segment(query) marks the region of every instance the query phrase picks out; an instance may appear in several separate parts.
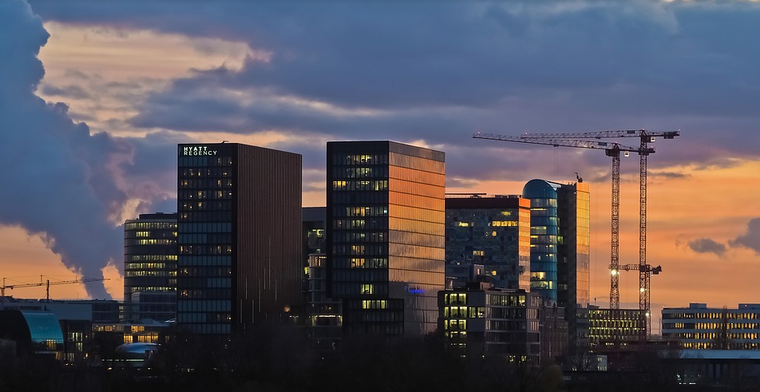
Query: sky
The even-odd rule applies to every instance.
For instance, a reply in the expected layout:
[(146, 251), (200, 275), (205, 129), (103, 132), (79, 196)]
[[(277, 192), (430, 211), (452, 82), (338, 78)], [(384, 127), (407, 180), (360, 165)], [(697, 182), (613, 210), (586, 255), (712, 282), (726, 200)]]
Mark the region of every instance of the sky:
[[(760, 303), (760, 157), (760, 47), (753, 42), (760, 34), (760, 3), (748, 1), (467, 1), (168, 1), (0, 0), (0, 167), (0, 269), (8, 284), (91, 277), (109, 280), (50, 288), (53, 298), (122, 298), (123, 222), (141, 213), (176, 211), (176, 143), (233, 141), (303, 154), (304, 206), (325, 205), (325, 142), (332, 140), (395, 140), (446, 152), (447, 192), (521, 193), (523, 184), (534, 178), (572, 183), (577, 171), (591, 187), (592, 249), (592, 301), (605, 307), (609, 300), (610, 214), (610, 160), (600, 151), (498, 142), (471, 138), (474, 131), (515, 136), (527, 132), (582, 132), (627, 129), (682, 132), (675, 140), (658, 140), (649, 161), (648, 214), (648, 261), (664, 270), (652, 279), (652, 308), (688, 306), (691, 301), (735, 308), (738, 303)], [(638, 263), (638, 158), (622, 158), (620, 264)], [(637, 307), (638, 274), (624, 273), (620, 280), (621, 304)], [(42, 288), (23, 288), (10, 293), (19, 297), (43, 297)], [(621, 144), (636, 145), (636, 139), (621, 139)]]

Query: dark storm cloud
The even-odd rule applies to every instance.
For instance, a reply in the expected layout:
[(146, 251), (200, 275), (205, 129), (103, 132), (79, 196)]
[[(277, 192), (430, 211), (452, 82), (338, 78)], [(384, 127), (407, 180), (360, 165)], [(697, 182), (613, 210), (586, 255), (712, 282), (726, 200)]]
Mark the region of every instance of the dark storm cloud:
[(755, 251), (756, 254), (760, 255), (760, 218), (755, 218), (749, 221), (746, 233), (737, 237), (736, 239), (730, 241), (729, 244), (733, 247), (744, 247)]
[(719, 243), (711, 239), (707, 238), (702, 238), (687, 242), (689, 247), (689, 248), (698, 253), (713, 253), (721, 257), (725, 252), (727, 248), (725, 244)]
[[(736, 165), (739, 158), (755, 158), (760, 136), (756, 131), (760, 116), (755, 107), (760, 97), (760, 48), (746, 43), (748, 38), (760, 36), (760, 6), (747, 2), (568, 1), (438, 2), (234, 2), (192, 3), (193, 7), (178, 7), (175, 2), (62, 2), (43, 0), (31, 3), (46, 20), (129, 29), (134, 28), (246, 42), (256, 53), (268, 53), (267, 61), (253, 54), (239, 71), (223, 67), (197, 71), (144, 98), (130, 125), (184, 132), (228, 132), (246, 134), (276, 131), (290, 138), (276, 147), (304, 154), (304, 167), (324, 168), (324, 145), (313, 140), (380, 139), (425, 143), (446, 152), (448, 175), (457, 181), (524, 180), (526, 170), (536, 177), (572, 180), (577, 170), (589, 181), (608, 181), (610, 160), (599, 152), (472, 140), (473, 131), (518, 135), (523, 132), (574, 132), (617, 129), (683, 130), (676, 141), (658, 141), (649, 165), (671, 180), (690, 175), (669, 167), (690, 164), (697, 170)], [(638, 173), (635, 157), (622, 163), (622, 174)]]
[[(203, 132), (223, 131), (249, 134), (274, 129), (293, 134), (358, 139), (422, 140), (451, 149), (476, 130), (507, 134), (529, 131), (567, 132), (624, 128), (683, 129), (677, 148), (663, 148), (653, 161), (660, 165), (693, 164), (710, 166), (727, 163), (725, 156), (749, 156), (760, 139), (755, 132), (758, 116), (753, 103), (760, 99), (760, 49), (741, 44), (748, 37), (760, 35), (760, 6), (744, 2), (716, 4), (600, 1), (494, 2), (406, 2), (402, 13), (395, 2), (273, 2), (259, 3), (223, 2), (179, 9), (171, 4), (108, 2), (103, 4), (42, 2), (33, 3), (46, 18), (65, 22), (148, 29), (247, 42), (252, 49), (272, 53), (268, 63), (253, 55), (240, 70), (220, 69), (197, 71), (193, 77), (175, 81), (168, 89), (150, 95), (131, 122), (133, 126)], [(330, 105), (331, 110), (303, 103), (314, 102)], [(463, 155), (475, 155), (480, 146)]]
[[(106, 220), (115, 204), (126, 199), (113, 182), (108, 171), (112, 155), (123, 151), (123, 145), (104, 134), (90, 136), (86, 125), (73, 123), (67, 114), (67, 106), (62, 104), (47, 104), (32, 93), (45, 72), (37, 57), (40, 47), (46, 43), (49, 34), (42, 28), (42, 20), (32, 14), (30, 7), (22, 2), (13, 0), (0, 2), (0, 82), (0, 159), (0, 165), (5, 168), (0, 175), (0, 207), (0, 222), (5, 225), (20, 226), (30, 233), (39, 235), (48, 248), (60, 255), (63, 262), (69, 269), (88, 277), (102, 277), (101, 269), (110, 261), (115, 261), (120, 252), (118, 231)], [(109, 297), (101, 283), (87, 284), (88, 293), (95, 298)]]
[[(64, 265), (74, 272), (86, 277), (100, 278), (104, 267), (111, 263), (120, 269), (123, 252), (122, 229), (114, 224), (129, 200), (144, 194), (146, 207), (173, 196), (146, 188), (155, 178), (147, 178), (147, 168), (133, 162), (133, 158), (150, 160), (154, 164), (170, 165), (175, 151), (173, 147), (164, 152), (166, 159), (147, 144), (167, 142), (157, 135), (141, 140), (135, 145), (128, 139), (115, 138), (107, 133), (92, 133), (86, 124), (72, 122), (66, 104), (45, 102), (34, 93), (45, 72), (37, 56), (41, 47), (46, 44), (48, 36), (39, 17), (34, 15), (28, 4), (18, 0), (0, 1), (0, 130), (0, 164), (4, 169), (0, 174), (0, 224), (19, 227), (34, 235), (38, 235), (49, 249), (60, 256)], [(94, 298), (109, 298), (101, 281), (86, 284), (87, 293)], [(62, 96), (70, 96), (78, 90), (67, 87), (55, 93)]]

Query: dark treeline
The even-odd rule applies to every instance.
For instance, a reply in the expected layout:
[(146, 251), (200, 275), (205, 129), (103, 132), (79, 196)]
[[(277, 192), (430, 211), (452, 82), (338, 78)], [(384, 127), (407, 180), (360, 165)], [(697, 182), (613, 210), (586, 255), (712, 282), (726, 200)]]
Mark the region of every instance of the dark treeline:
[[(259, 391), (268, 392), (322, 390), (340, 392), (502, 391), (506, 392), (603, 391), (702, 391), (725, 390), (696, 385), (680, 387), (675, 381), (676, 368), (671, 361), (664, 361), (652, 353), (641, 353), (639, 370), (629, 372), (589, 372), (586, 381), (565, 384), (560, 366), (554, 365), (540, 367), (508, 362), (505, 358), (461, 357), (447, 350), (438, 337), (385, 339), (366, 337), (345, 339), (336, 350), (317, 350), (312, 348), (302, 328), (279, 325), (263, 325), (252, 331), (223, 342), (205, 340), (195, 336), (179, 336), (166, 343), (150, 369), (118, 368), (109, 370), (104, 366), (65, 366), (57, 362), (33, 357), (19, 358), (0, 358), (0, 392), (48, 391), (53, 392), (103, 391), (108, 392), (134, 391), (147, 392), (173, 390), (187, 392)], [(753, 390), (738, 383), (733, 390)]]

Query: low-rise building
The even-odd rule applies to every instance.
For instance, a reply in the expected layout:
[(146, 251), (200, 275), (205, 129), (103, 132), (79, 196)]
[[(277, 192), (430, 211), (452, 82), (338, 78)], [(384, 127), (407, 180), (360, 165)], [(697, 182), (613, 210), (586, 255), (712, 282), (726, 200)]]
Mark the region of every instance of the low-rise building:
[(514, 361), (539, 363), (541, 344), (539, 337), (540, 330), (539, 326), (540, 320), (539, 313), (541, 299), (535, 294), (520, 290), (486, 288), (485, 284), (473, 285), (463, 289), (444, 290), (438, 293), (439, 314), (439, 328), (448, 346), (465, 355), (503, 355)]
[(710, 308), (704, 303), (691, 303), (688, 308), (663, 308), (662, 313), (662, 334), (664, 339), (675, 339), (681, 342), (681, 346), (686, 349), (711, 349), (734, 350), (760, 349), (760, 304), (739, 304), (737, 309), (719, 308)]

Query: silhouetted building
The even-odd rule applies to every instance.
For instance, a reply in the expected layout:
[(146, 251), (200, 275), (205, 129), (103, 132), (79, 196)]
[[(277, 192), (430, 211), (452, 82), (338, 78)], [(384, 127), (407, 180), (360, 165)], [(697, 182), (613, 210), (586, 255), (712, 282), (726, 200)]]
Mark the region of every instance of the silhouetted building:
[(736, 309), (720, 308), (709, 308), (703, 303), (691, 303), (688, 308), (663, 308), (662, 313), (662, 335), (664, 339), (678, 340), (684, 349), (709, 349), (732, 350), (760, 349), (760, 304), (739, 304)]
[(485, 273), (491, 276), (491, 281), (495, 287), (501, 288), (530, 290), (530, 200), (515, 196), (483, 196), (478, 195), (469, 197), (446, 196), (446, 261), (450, 265), (482, 264), (485, 268)]
[(178, 300), (177, 323), (183, 330), (205, 334), (226, 334), (245, 331), (245, 327), (262, 320), (279, 318), (292, 308), (301, 306), (303, 301), (302, 287), (303, 277), (301, 188), (302, 159), (299, 154), (234, 143), (215, 144), (179, 144), (178, 149), (178, 273), (177, 280)]
[(541, 347), (539, 309), (542, 300), (538, 295), (519, 290), (487, 288), (485, 284), (481, 285), (471, 284), (469, 288), (440, 291), (438, 295), (439, 319), (439, 328), (448, 346), (462, 355), (469, 355), (477, 357), (485, 355), (495, 355), (506, 356), (513, 362), (526, 362), (539, 363)]
[(124, 227), (124, 302), (123, 313), (125, 321), (138, 322), (143, 319), (150, 319), (160, 321), (175, 319), (177, 296), (176, 290), (177, 258), (177, 214), (154, 213), (156, 214), (140, 214), (138, 219), (126, 220)]
[(473, 264), (468, 262), (448, 261), (445, 267), (446, 285), (446, 289), (465, 288), (469, 283), (480, 282), (491, 284), (491, 276), (486, 274), (484, 265), (480, 264)]
[(562, 357), (568, 354), (569, 332), (568, 323), (565, 317), (566, 314), (565, 309), (548, 300), (543, 299), (540, 303), (540, 329), (541, 351), (541, 364), (559, 363)]
[(344, 332), (348, 334), (423, 335), (435, 330), (437, 315), (436, 294), (444, 288), (445, 240), (445, 167), (443, 152), (387, 141), (356, 141), (352, 142), (327, 142), (327, 231), (328, 295), (334, 299), (343, 301), (343, 318)]
[(342, 302), (333, 300), (326, 295), (327, 279), (326, 258), (324, 254), (310, 254), (308, 272), (308, 294), (306, 312), (306, 324), (309, 337), (317, 348), (333, 348), (335, 343), (342, 338)]

